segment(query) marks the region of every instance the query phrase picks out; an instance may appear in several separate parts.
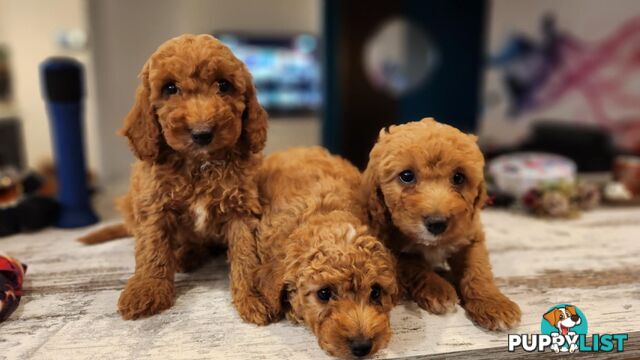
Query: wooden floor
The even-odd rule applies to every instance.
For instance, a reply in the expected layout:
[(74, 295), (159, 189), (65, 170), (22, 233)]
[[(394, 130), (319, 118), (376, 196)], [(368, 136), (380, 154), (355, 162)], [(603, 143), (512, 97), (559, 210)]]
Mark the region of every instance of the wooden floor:
[[(318, 348), (314, 337), (304, 328), (284, 321), (264, 328), (241, 322), (230, 303), (226, 266), (223, 258), (214, 259), (197, 273), (177, 276), (178, 297), (174, 308), (152, 318), (136, 321), (123, 321), (115, 311), (119, 292), (134, 269), (131, 238), (95, 246), (82, 246), (72, 240), (88, 229), (74, 231), (51, 230), (31, 235), (23, 235), (0, 239), (0, 250), (29, 264), (26, 282), (26, 293), (19, 308), (8, 321), (0, 324), (0, 359), (135, 359), (158, 358), (191, 359), (316, 359), (328, 357)], [(580, 307), (588, 319), (589, 333), (615, 333), (640, 331), (640, 209), (602, 209), (570, 221), (546, 221), (500, 211), (485, 211), (483, 217), (495, 272), (500, 287), (523, 308), (523, 322), (513, 333), (539, 333), (542, 313), (557, 303), (571, 303)], [(378, 358), (499, 358), (523, 354), (511, 354), (506, 352), (507, 334), (486, 332), (472, 325), (460, 307), (456, 313), (443, 316), (430, 315), (409, 303), (403, 303), (392, 312), (393, 338), (388, 348), (378, 354)], [(619, 355), (640, 357), (637, 333), (632, 333), (625, 353)]]

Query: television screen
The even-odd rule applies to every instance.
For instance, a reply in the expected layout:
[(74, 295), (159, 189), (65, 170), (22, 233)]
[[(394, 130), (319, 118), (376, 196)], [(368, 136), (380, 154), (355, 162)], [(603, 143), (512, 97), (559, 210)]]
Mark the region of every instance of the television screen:
[(272, 115), (301, 115), (312, 114), (318, 111), (321, 103), (320, 72), (318, 41), (315, 36), (308, 34), (299, 34), (291, 36), (269, 36), (226, 33), (219, 33), (215, 36), (229, 46), (236, 56), (245, 63), (252, 74), (258, 93), (258, 99), (262, 106)]

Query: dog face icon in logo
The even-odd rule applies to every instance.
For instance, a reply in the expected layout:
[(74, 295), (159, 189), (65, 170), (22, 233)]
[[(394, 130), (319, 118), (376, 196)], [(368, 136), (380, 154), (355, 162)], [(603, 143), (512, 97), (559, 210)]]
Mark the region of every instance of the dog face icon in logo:
[[(565, 338), (569, 337), (573, 337), (577, 334), (582, 334), (586, 335), (587, 331), (586, 317), (576, 306), (565, 304), (555, 306), (543, 315), (542, 328), (542, 332), (548, 334), (554, 337), (564, 336)], [(568, 344), (561, 347), (555, 342), (550, 348), (556, 352), (568, 352), (573, 353), (578, 349), (578, 345), (575, 343)]]

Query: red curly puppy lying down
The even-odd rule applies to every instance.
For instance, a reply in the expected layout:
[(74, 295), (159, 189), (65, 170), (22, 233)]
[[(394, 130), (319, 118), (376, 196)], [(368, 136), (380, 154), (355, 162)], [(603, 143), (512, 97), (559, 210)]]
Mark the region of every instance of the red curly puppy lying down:
[(264, 161), (257, 174), (259, 192), (264, 212), (259, 229), (258, 254), (262, 264), (252, 276), (256, 289), (263, 295), (269, 311), (257, 315), (254, 309), (237, 306), (239, 313), (259, 324), (266, 324), (285, 315), (293, 321), (303, 323), (317, 336), (319, 345), (330, 354), (345, 358), (364, 356), (375, 352), (386, 345), (390, 337), (389, 312), (396, 302), (398, 291), (395, 278), (395, 262), (390, 253), (381, 242), (371, 235), (365, 224), (366, 216), (359, 200), (360, 172), (347, 161), (332, 155), (322, 148), (297, 148), (271, 155)]
[[(120, 203), (126, 226), (109, 227), (86, 236), (79, 241), (94, 243), (131, 233), (135, 236), (135, 271), (120, 296), (118, 307), (123, 318), (132, 319), (152, 315), (170, 307), (174, 303), (175, 290), (173, 282), (175, 271), (188, 271), (201, 264), (211, 245), (228, 245), (231, 262), (232, 296), (237, 305), (261, 311), (262, 302), (256, 297), (247, 281), (255, 244), (254, 232), (261, 211), (253, 176), (261, 158), (260, 154), (266, 139), (266, 113), (258, 103), (251, 77), (245, 66), (221, 42), (208, 35), (184, 35), (165, 42), (154, 52), (143, 67), (135, 103), (127, 116), (122, 130), (138, 160), (133, 164), (129, 192)], [(241, 257), (245, 263), (240, 267), (234, 266), (236, 257)]]
[[(390, 127), (381, 131), (377, 142), (370, 153), (369, 163), (365, 171), (363, 188), (372, 228), (399, 257), (399, 281), (413, 300), (424, 309), (433, 313), (443, 313), (453, 309), (458, 302), (457, 287), (464, 307), (469, 317), (481, 327), (491, 330), (507, 330), (518, 324), (521, 314), (519, 307), (500, 292), (494, 282), (479, 214), (486, 198), (483, 173), (484, 159), (477, 145), (475, 136), (465, 134), (454, 128), (427, 118), (420, 121)], [(455, 280), (452, 284), (434, 271), (448, 262)]]

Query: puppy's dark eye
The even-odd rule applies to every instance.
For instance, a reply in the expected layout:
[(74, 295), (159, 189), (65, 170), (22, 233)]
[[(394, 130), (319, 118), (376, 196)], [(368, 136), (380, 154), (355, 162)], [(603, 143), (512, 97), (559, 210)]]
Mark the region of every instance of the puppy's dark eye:
[(382, 289), (379, 284), (374, 284), (371, 289), (370, 296), (371, 301), (375, 302), (379, 302), (382, 293)]
[(415, 177), (414, 173), (410, 170), (403, 170), (399, 175), (400, 181), (406, 184), (410, 184), (414, 182), (415, 182)]
[(165, 96), (170, 96), (175, 94), (178, 93), (178, 89), (179, 90), (175, 82), (167, 82), (162, 88), (162, 94)]
[(219, 92), (223, 94), (227, 93), (232, 90), (233, 86), (232, 85), (229, 81), (223, 79), (216, 81), (216, 82)]
[(317, 291), (317, 294), (316, 294), (319, 300), (323, 302), (327, 302), (331, 299), (332, 293), (331, 289), (328, 286)]
[(451, 182), (455, 185), (462, 185), (466, 181), (466, 177), (462, 172), (458, 171), (454, 173), (451, 179)]

